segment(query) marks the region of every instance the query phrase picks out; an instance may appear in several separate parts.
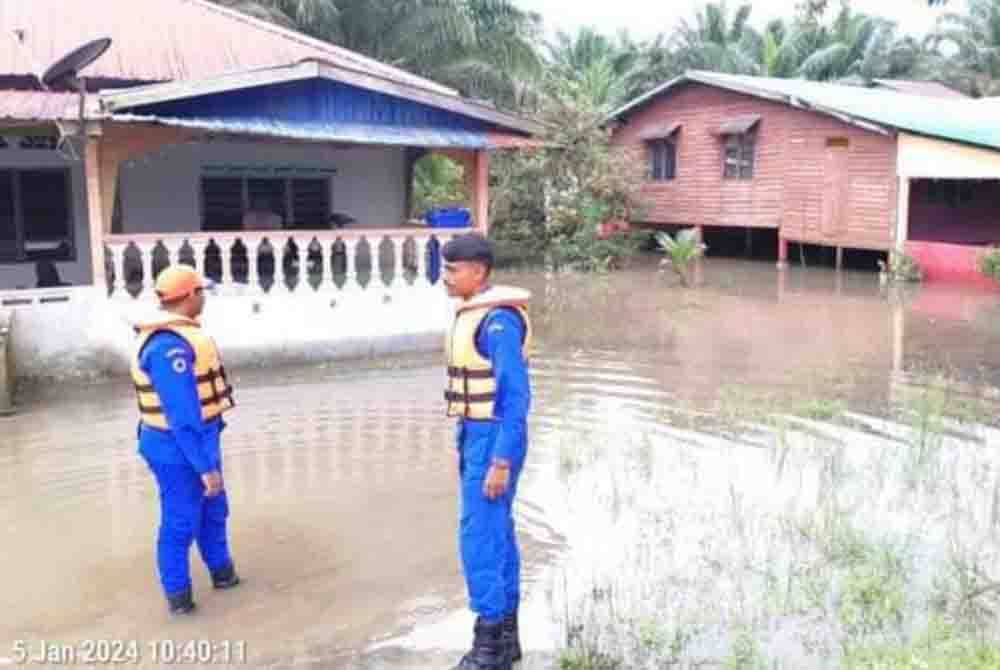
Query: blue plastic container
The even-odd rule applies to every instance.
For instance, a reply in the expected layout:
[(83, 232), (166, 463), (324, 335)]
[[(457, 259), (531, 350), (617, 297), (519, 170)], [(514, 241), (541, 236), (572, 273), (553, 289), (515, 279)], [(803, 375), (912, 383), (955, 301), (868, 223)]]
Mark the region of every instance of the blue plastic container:
[(425, 220), (431, 228), (466, 228), (471, 226), (471, 213), (469, 209), (465, 208), (435, 208), (427, 211), (425, 215)]

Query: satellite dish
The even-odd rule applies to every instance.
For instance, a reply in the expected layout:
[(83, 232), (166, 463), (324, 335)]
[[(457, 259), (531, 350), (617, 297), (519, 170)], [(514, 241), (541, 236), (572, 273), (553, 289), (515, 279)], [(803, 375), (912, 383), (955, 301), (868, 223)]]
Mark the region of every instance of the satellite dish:
[(112, 42), (111, 38), (100, 38), (87, 43), (72, 51), (46, 69), (39, 79), (43, 88), (47, 91), (57, 88), (67, 87), (76, 90), (80, 94), (79, 107), (79, 116), (75, 129), (69, 127), (61, 121), (56, 121), (60, 136), (57, 148), (62, 155), (69, 160), (79, 160), (79, 156), (73, 142), (74, 138), (79, 138), (81, 143), (86, 142), (86, 133), (84, 129), (86, 105), (86, 84), (79, 72), (95, 61), (108, 50)]
[(70, 85), (82, 92), (83, 82), (77, 77), (80, 71), (95, 61), (106, 52), (113, 41), (109, 38), (100, 38), (87, 43), (71, 52), (49, 67), (41, 77), (42, 85), (49, 89), (64, 84)]

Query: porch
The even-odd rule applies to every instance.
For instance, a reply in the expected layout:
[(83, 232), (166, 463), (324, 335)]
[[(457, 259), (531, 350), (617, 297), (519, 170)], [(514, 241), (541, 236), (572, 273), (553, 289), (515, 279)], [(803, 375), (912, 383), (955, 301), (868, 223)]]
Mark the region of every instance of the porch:
[(896, 251), (904, 251), (919, 263), (927, 280), (958, 282), (996, 291), (997, 283), (979, 272), (979, 259), (987, 250), (1000, 244), (1000, 218), (995, 207), (1000, 198), (1000, 152), (901, 134), (899, 141), (899, 197), (897, 212)]
[[(414, 216), (414, 167), (422, 157), (437, 152), (461, 165), (472, 229), (488, 232), (489, 151), (531, 143), (529, 125), (478, 103), (427, 90), (373, 80), (317, 62), (305, 63), (231, 75), (208, 81), (158, 85), (104, 94), (75, 144), (83, 161), (72, 163), (49, 153), (50, 162), (65, 163), (47, 189), (25, 190), (33, 175), (18, 164), (20, 154), (8, 154), (13, 250), (5, 279), (0, 285), (0, 310), (19, 312), (12, 346), (19, 373), (27, 375), (85, 376), (124, 372), (130, 354), (133, 324), (156, 306), (153, 288), (157, 274), (170, 263), (189, 263), (214, 281), (204, 321), (232, 364), (299, 362), (439, 349), (451, 307), (439, 283), (440, 246), (462, 230), (431, 228)], [(29, 195), (37, 205), (30, 217), (21, 205)]]

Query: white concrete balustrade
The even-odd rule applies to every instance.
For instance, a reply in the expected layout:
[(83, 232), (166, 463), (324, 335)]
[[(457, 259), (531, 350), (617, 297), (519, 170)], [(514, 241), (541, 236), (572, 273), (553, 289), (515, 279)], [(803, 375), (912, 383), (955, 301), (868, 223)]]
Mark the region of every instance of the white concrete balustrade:
[(314, 294), (324, 292), (400, 291), (430, 287), (439, 279), (430, 275), (434, 256), (456, 232), (418, 229), (397, 230), (297, 231), (126, 235), (114, 235), (105, 237), (106, 279), (110, 297), (120, 300), (152, 298), (155, 276), (167, 265), (180, 262), (188, 263), (216, 282), (215, 294), (225, 296)]

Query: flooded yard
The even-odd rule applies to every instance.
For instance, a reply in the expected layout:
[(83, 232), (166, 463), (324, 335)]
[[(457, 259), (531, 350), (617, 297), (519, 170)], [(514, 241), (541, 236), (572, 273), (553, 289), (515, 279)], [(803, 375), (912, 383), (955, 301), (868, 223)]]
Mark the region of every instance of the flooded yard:
[[(522, 623), (528, 668), (587, 670), (622, 668), (819, 668), (1000, 667), (996, 665), (891, 665), (898, 654), (989, 655), (1000, 599), (1000, 432), (995, 428), (1000, 379), (1000, 295), (939, 287), (881, 288), (874, 274), (792, 268), (780, 274), (768, 264), (712, 259), (702, 267), (700, 287), (684, 290), (646, 264), (609, 276), (506, 274), (500, 280), (532, 288), (538, 345), (532, 364), (535, 392), (529, 453), (517, 510), (527, 583)], [(408, 359), (302, 369), (235, 371), (239, 404), (223, 440), (234, 552), (246, 584), (230, 593), (212, 593), (202, 567), (194, 568), (199, 615), (184, 621), (168, 620), (155, 576), (154, 545), (158, 511), (153, 481), (135, 452), (135, 400), (127, 382), (87, 388), (34, 388), (23, 394), (20, 414), (0, 420), (0, 665), (14, 641), (139, 640), (143, 650), (164, 639), (245, 642), (247, 667), (442, 668), (456, 661), (471, 639), (457, 559), (454, 434), (440, 402), (443, 372), (437, 359)]]

